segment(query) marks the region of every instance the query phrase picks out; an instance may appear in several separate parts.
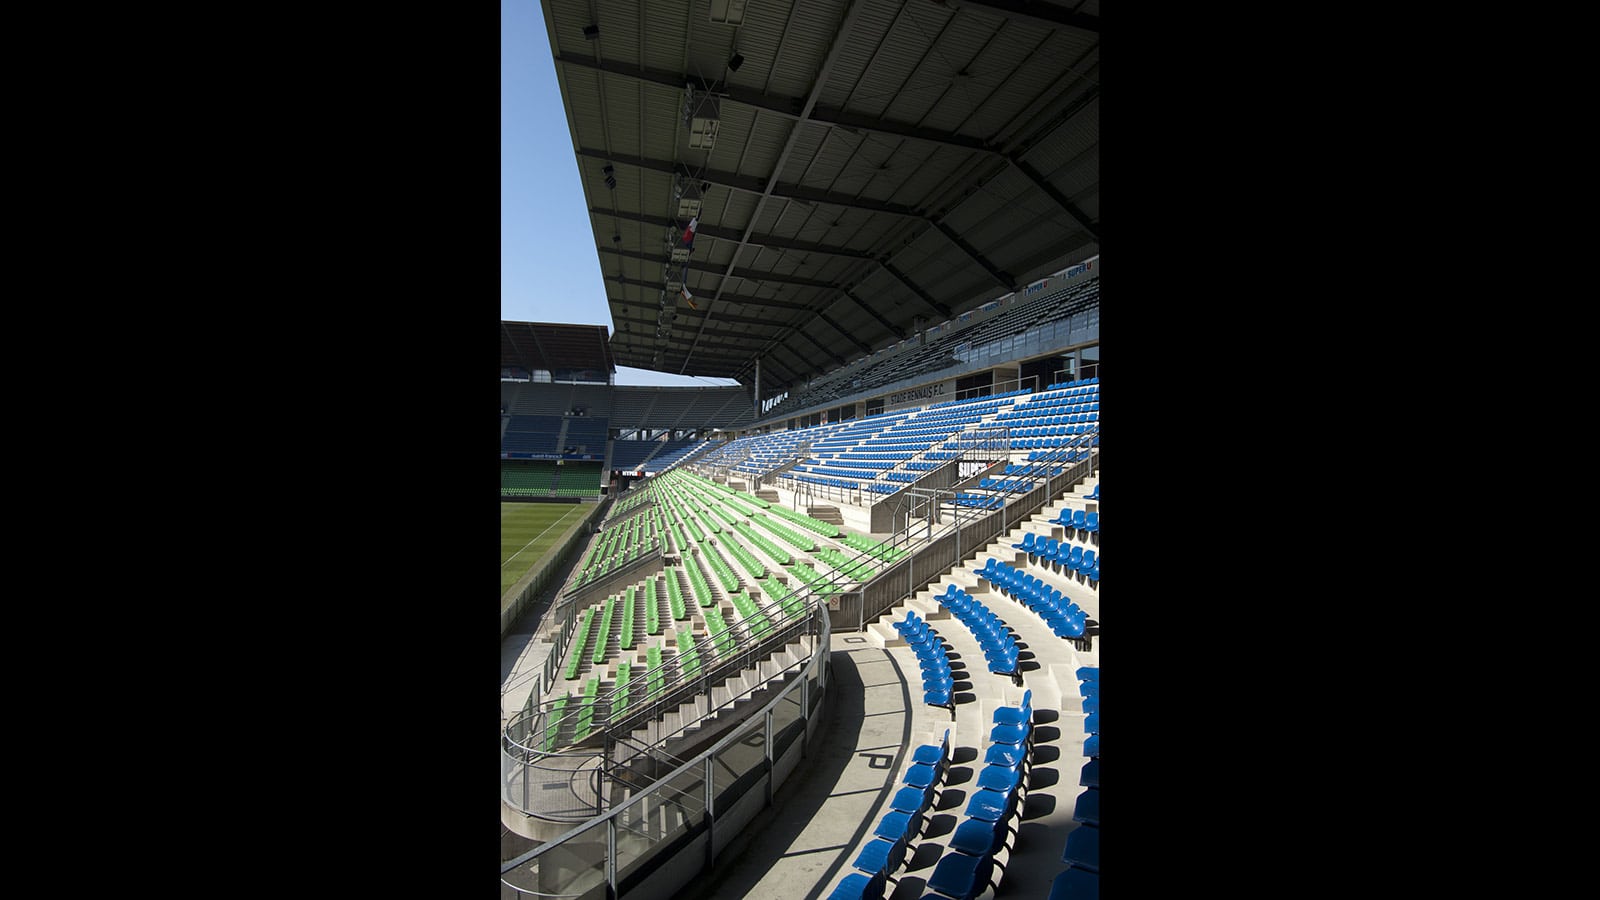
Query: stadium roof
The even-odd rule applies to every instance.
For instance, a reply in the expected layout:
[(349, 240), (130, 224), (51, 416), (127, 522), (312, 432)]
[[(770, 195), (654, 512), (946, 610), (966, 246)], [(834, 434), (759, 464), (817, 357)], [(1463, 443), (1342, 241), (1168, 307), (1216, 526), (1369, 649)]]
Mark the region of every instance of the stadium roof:
[[(614, 324), (611, 351), (620, 366), (752, 382), (758, 355), (764, 388), (802, 382), (1098, 253), (1098, 0), (684, 0), (680, 2), (543, 0), (547, 28)], [(698, 224), (686, 262), (681, 251), (697, 200)]]
[(604, 373), (614, 372), (616, 367), (607, 341), (608, 333), (604, 326), (501, 321), (502, 367), (518, 366), (530, 370), (592, 370)]

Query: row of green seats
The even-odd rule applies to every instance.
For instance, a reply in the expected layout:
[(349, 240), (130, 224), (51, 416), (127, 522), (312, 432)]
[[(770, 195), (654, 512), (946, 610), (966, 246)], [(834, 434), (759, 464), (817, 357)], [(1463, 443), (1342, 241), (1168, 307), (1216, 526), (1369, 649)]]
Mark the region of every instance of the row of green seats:
[(619, 641), (619, 647), (623, 650), (631, 650), (634, 643), (634, 622), (637, 599), (635, 587), (629, 586), (626, 590), (625, 598), (623, 602), (623, 610)]
[(704, 613), (708, 633), (713, 645), (721, 656), (728, 656), (733, 650), (735, 642), (728, 625), (719, 608), (709, 608)]
[(611, 624), (617, 601), (616, 596), (611, 596), (606, 601), (597, 635), (597, 639), (591, 655), (591, 662), (596, 665), (601, 664), (605, 657), (609, 640)]
[(646, 684), (646, 701), (652, 703), (661, 697), (664, 689), (664, 677), (661, 647), (653, 646), (647, 649), (648, 674)]
[(754, 530), (752, 526), (741, 523), (735, 526), (739, 534), (747, 538), (760, 549), (781, 565), (789, 565), (793, 559), (790, 554)]
[(751, 519), (754, 523), (766, 529), (798, 550), (805, 552), (810, 552), (816, 549), (817, 545), (815, 540), (792, 530), (782, 525), (770, 516), (762, 515)]
[(772, 633), (773, 629), (767, 617), (759, 611), (753, 599), (744, 590), (732, 595), (733, 605), (743, 619), (747, 621), (751, 634), (758, 639), (762, 639)]
[(815, 556), (835, 569), (841, 571), (845, 576), (857, 581), (866, 581), (878, 572), (866, 559), (855, 560), (840, 551), (828, 548), (819, 551)]
[(569, 696), (561, 696), (547, 713), (547, 722), (542, 750), (548, 752), (552, 751), (556, 745), (557, 737)]
[(909, 551), (892, 547), (888, 542), (875, 542), (864, 536), (847, 532), (843, 537), (843, 542), (849, 547), (869, 554), (886, 562), (893, 562), (909, 555)]
[(702, 547), (701, 556), (727, 592), (731, 593), (739, 589), (739, 580), (719, 551), (715, 544), (708, 543)]
[(592, 677), (585, 685), (580, 705), (574, 736), (574, 743), (580, 742), (591, 734), (593, 725), (594, 707), (600, 682), (598, 677)]
[(697, 556), (692, 554), (684, 557), (684, 569), (689, 579), (691, 591), (698, 605), (702, 607), (712, 606), (715, 602), (715, 597), (703, 573)]
[(671, 613), (675, 621), (681, 621), (688, 618), (688, 612), (683, 598), (681, 584), (677, 575), (677, 567), (670, 567), (665, 572), (668, 600)]
[(657, 596), (657, 579), (651, 578), (646, 582), (645, 595), (646, 621), (646, 629), (648, 634), (653, 636), (662, 634), (662, 627)]
[(824, 596), (839, 592), (841, 588), (807, 564), (802, 563), (791, 567), (790, 571), (818, 593)]
[(565, 675), (569, 681), (577, 678), (583, 655), (584, 650), (595, 615), (595, 608), (591, 606), (585, 610), (580, 624), (576, 631), (574, 644)]
[(619, 721), (626, 713), (628, 705), (630, 691), (631, 663), (623, 662), (618, 665), (617, 678), (613, 694), (616, 699), (611, 714), (612, 721)]
[(829, 538), (838, 537), (840, 530), (837, 526), (816, 519), (808, 515), (780, 506), (775, 505), (768, 508), (770, 511), (808, 530)]
[(747, 572), (755, 579), (760, 579), (766, 575), (766, 568), (754, 555), (733, 539), (732, 532), (724, 534), (721, 539), (722, 545)]
[(791, 616), (799, 616), (804, 610), (804, 605), (798, 596), (799, 592), (781, 584), (774, 578), (766, 578), (759, 582), (762, 593), (769, 603), (776, 602)]
[(688, 630), (678, 632), (677, 639), (681, 672), (688, 678), (699, 673), (700, 663), (698, 652), (695, 648), (692, 635)]

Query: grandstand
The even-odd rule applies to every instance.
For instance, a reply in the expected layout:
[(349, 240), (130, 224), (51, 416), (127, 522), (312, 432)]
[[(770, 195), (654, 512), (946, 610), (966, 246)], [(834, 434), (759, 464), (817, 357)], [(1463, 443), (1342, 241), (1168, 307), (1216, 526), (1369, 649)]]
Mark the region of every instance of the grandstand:
[[(828, 0), (800, 8), (759, 3), (603, 4), (543, 0), (553, 57), (616, 328), (502, 321), (502, 500), (585, 504), (586, 522), (560, 549), (569, 566), (517, 602), (541, 613), (502, 629), (513, 663), (502, 693), (502, 897), (1045, 897), (1098, 897), (1099, 477), (1098, 4)], [(739, 381), (716, 389), (614, 385), (617, 365)]]

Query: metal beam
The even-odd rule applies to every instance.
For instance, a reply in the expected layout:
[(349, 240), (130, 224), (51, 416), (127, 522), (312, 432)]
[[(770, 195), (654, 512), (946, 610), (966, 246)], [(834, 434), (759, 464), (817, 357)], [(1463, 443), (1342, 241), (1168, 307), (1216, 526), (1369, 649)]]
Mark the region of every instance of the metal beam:
[[(751, 235), (747, 238), (734, 230), (701, 224), (696, 230), (696, 237), (710, 237), (748, 244), (807, 253), (817, 253), (853, 259), (871, 260), (876, 258), (867, 252), (832, 246), (798, 241), (771, 235)], [(668, 218), (626, 211), (590, 208), (589, 212), (594, 216), (611, 217), (660, 227), (682, 230), (683, 224)], [(752, 216), (750, 228), (756, 219)]]
[(997, 284), (1007, 291), (1015, 291), (1017, 283), (1015, 277), (1009, 273), (999, 269), (961, 237), (952, 229), (940, 221), (935, 221), (934, 226), (948, 239), (985, 270)]
[(866, 303), (850, 291), (846, 289), (845, 295), (854, 301), (867, 312), (890, 332), (903, 341), (908, 334), (901, 328), (894, 325), (884, 318), (870, 305)]
[[(806, 99), (768, 95), (754, 90), (719, 84), (714, 92), (725, 101), (747, 106), (794, 120), (808, 119), (815, 123), (846, 128), (854, 131), (911, 138), (941, 146), (976, 152), (997, 153), (985, 140), (910, 125), (880, 120), (871, 116), (824, 108), (814, 108), (805, 116)], [(699, 77), (637, 67), (614, 62), (559, 54), (554, 58), (556, 64), (601, 71), (614, 76), (662, 85), (680, 91), (692, 84), (697, 93), (707, 92), (712, 86)]]
[(872, 348), (861, 341), (853, 334), (841, 326), (825, 313), (819, 312), (818, 317), (823, 321), (857, 346), (865, 354), (871, 354)]
[[(769, 272), (760, 272), (744, 268), (732, 277), (753, 281), (819, 288), (836, 291), (840, 288), (837, 283)], [(643, 261), (669, 265), (670, 261), (658, 254), (652, 255), (634, 251), (617, 249), (606, 247), (597, 247), (599, 252)], [(719, 273), (700, 270), (700, 274), (715, 275)]]
[(1080, 209), (1044, 178), (1044, 176), (1023, 160), (1012, 160), (1012, 165), (1042, 192), (1064, 210), (1086, 232), (1099, 241), (1098, 227)]
[[(800, 327), (795, 327), (794, 332), (807, 340), (825, 354), (832, 358), (842, 366), (846, 364), (846, 360), (841, 357), (831, 349), (823, 345)], [(783, 343), (778, 346), (788, 346)]]
[(901, 205), (861, 198), (848, 194), (826, 191), (794, 184), (769, 184), (761, 179), (718, 170), (692, 171), (686, 166), (665, 160), (648, 159), (608, 153), (598, 149), (578, 148), (578, 156), (604, 160), (618, 165), (674, 175), (682, 175), (689, 179), (759, 196), (766, 195), (781, 199), (792, 199), (919, 219), (927, 218), (926, 212)]
[(1059, 6), (1025, 0), (938, 0), (942, 5), (954, 10), (966, 10), (979, 11), (1000, 16), (1007, 19), (1038, 25), (1053, 29), (1066, 29), (1098, 37), (1100, 33), (1099, 16), (1079, 13)]
[[(751, 333), (719, 328), (711, 328), (715, 334), (735, 340), (748, 342), (753, 350), (779, 336), (773, 333)], [(653, 334), (655, 329), (659, 327), (655, 318), (614, 315), (616, 322), (638, 325)], [(699, 320), (679, 312), (671, 321), (669, 327), (685, 329), (693, 329), (699, 327)], [(756, 327), (772, 328), (781, 330), (795, 326), (772, 322), (752, 322), (746, 319), (726, 324), (752, 324)]]
[[(808, 312), (814, 311), (816, 304), (795, 303), (777, 300), (772, 300), (745, 295), (735, 295), (731, 294), (723, 297), (724, 302)], [(661, 282), (614, 276), (607, 280), (615, 283), (652, 289), (659, 291), (663, 286)], [(716, 276), (722, 273), (710, 272), (705, 274)]]
[(905, 286), (909, 290), (925, 303), (947, 319), (953, 318), (953, 313), (949, 307), (936, 301), (924, 291), (916, 285), (904, 274), (887, 262), (882, 262), (882, 267)]
[[(788, 322), (778, 321), (770, 317), (762, 318), (723, 313), (719, 313), (718, 318), (723, 321), (738, 324), (747, 324), (780, 328), (798, 327), (802, 322)], [(621, 304), (630, 308), (647, 310), (658, 313), (661, 311), (658, 304), (645, 302), (624, 300), (617, 298), (609, 298), (611, 302)], [(680, 310), (675, 313), (675, 319), (688, 318), (700, 318), (704, 314), (692, 311)]]

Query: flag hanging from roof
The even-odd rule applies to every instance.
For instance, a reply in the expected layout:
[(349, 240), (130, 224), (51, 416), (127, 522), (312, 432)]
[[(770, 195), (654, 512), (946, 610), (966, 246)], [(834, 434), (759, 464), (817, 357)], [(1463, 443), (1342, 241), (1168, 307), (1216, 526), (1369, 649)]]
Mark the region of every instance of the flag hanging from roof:
[(697, 307), (693, 301), (693, 296), (685, 284), (680, 291), (681, 296), (691, 309), (697, 310)]
[(693, 243), (698, 222), (697, 214), (689, 223), (683, 235), (681, 243), (685, 249), (692, 249)]

